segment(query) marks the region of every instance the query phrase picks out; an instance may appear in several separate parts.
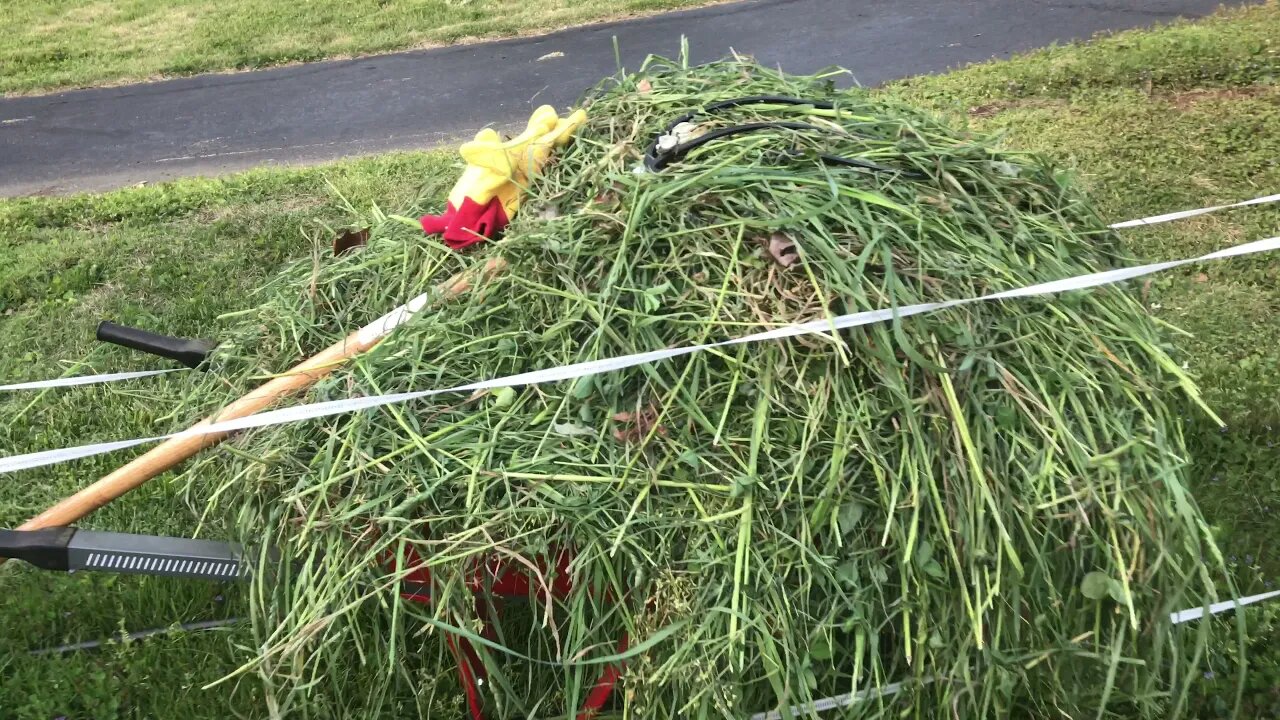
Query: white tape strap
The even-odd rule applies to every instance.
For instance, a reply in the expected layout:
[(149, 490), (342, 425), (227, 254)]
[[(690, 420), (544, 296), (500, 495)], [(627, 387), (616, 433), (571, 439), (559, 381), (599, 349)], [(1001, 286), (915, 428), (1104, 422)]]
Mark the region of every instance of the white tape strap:
[(357, 340), (362, 344), (369, 344), (389, 334), (395, 329), (407, 321), (415, 314), (421, 311), (432, 298), (439, 294), (435, 291), (431, 291), (420, 295), (361, 328)]
[(61, 378), (49, 380), (0, 385), (0, 391), (12, 391), (57, 388), (105, 383), (142, 378), (187, 370), (187, 368), (174, 368), (160, 370), (123, 372)]
[[(879, 688), (856, 691), (818, 700), (805, 704), (790, 706), (790, 717), (800, 718), (811, 713), (819, 713), (847, 706), (870, 699), (895, 695), (901, 691), (906, 684), (902, 682), (894, 682)], [(749, 720), (782, 720), (783, 714), (778, 710), (753, 714)], [(924, 682), (930, 682), (927, 678)]]
[(157, 436), (74, 447), (36, 452), (0, 459), (0, 464), (4, 468), (0, 473), (4, 473), (62, 463), (164, 440), (169, 436)]
[(846, 329), (983, 301), (1010, 299), (1058, 293), (1101, 286), (1203, 261), (1268, 252), (1280, 249), (1279, 236), (1240, 245), (1194, 258), (1092, 273), (967, 299), (918, 304), (849, 314), (832, 319), (792, 325), (715, 343), (652, 351), (619, 357), (595, 360), (475, 382), (447, 388), (345, 399), (293, 406), (234, 420), (196, 427), (166, 436), (111, 442), (0, 458), (0, 474), (49, 465), (175, 437), (213, 434), (301, 421), (354, 412), (444, 394), (570, 380), (678, 357), (714, 348)]
[[(1280, 597), (1280, 591), (1272, 591), (1266, 593), (1215, 603), (1208, 606), (1208, 615), (1216, 615), (1237, 608), (1268, 600), (1273, 598)], [(1170, 620), (1172, 624), (1179, 624), (1204, 617), (1205, 613), (1205, 607), (1196, 607), (1171, 613)]]
[[(902, 682), (894, 682), (882, 687), (838, 695), (790, 707), (790, 716), (798, 718), (813, 713), (820, 713), (872, 699), (895, 695), (902, 691), (906, 683)], [(1214, 615), (1245, 606), (1280, 597), (1280, 590), (1216, 603), (1208, 606), (1208, 615)], [(1170, 618), (1171, 624), (1175, 625), (1203, 618), (1206, 614), (1204, 606), (1171, 613)], [(762, 712), (750, 716), (750, 720), (782, 720), (782, 712), (777, 710)], [(933, 678), (926, 678), (923, 683), (933, 682)]]
[[(386, 336), (422, 309), (434, 297), (434, 293), (424, 293), (361, 328), (359, 338), (362, 343), (368, 343)], [(169, 370), (115, 373), (8, 385), (0, 385), (0, 391), (41, 389), (105, 383), (135, 379), (170, 372), (186, 371), (186, 367)], [(1227, 209), (1280, 201), (1280, 193), (1231, 204), (1175, 212), (1112, 224), (1108, 228), (1119, 229), (1157, 224)]]
[(1152, 225), (1178, 220), (1210, 213), (1222, 210), (1269, 203), (1280, 201), (1280, 194), (1275, 194), (1236, 203), (1175, 212), (1112, 224), (1107, 227), (1114, 229), (1120, 229)]

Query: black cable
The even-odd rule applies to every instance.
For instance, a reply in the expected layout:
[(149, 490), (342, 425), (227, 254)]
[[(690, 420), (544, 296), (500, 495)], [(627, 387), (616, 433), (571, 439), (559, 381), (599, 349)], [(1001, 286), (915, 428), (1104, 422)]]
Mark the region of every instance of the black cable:
[(900, 173), (907, 177), (924, 178), (924, 174), (917, 171), (892, 168), (857, 158), (852, 158), (824, 153), (817, 155), (825, 163), (839, 166), (859, 168), (888, 173)]
[[(747, 105), (758, 105), (762, 104), (779, 105), (808, 106), (818, 109), (835, 109), (835, 104), (831, 102), (785, 96), (760, 95), (735, 98), (717, 102), (676, 118), (652, 142), (645, 155), (644, 164), (647, 169), (653, 172), (660, 171), (670, 164), (683, 158), (687, 153), (712, 141), (734, 135), (771, 129), (804, 130), (831, 132), (826, 128), (802, 122), (781, 121), (748, 123), (716, 129), (665, 150), (659, 150), (659, 144), (663, 137), (668, 137), (679, 125), (690, 122), (698, 116)], [(919, 172), (891, 168), (868, 161), (825, 153), (817, 155), (819, 159), (829, 164), (888, 173), (901, 173), (908, 176), (921, 177)]]
[[(656, 138), (645, 157), (645, 166), (652, 171), (660, 171), (670, 163), (681, 158), (689, 152), (712, 141), (735, 135), (769, 129), (814, 130), (824, 130), (817, 126), (806, 123), (783, 121), (776, 122), (762, 122), (742, 124), (713, 130), (665, 151), (659, 151)], [(673, 125), (667, 132), (676, 127)]]
[(50, 655), (62, 655), (70, 653), (95, 649), (121, 642), (128, 642), (176, 632), (184, 632), (189, 633), (232, 626), (242, 622), (241, 618), (232, 617), (227, 619), (193, 622), (127, 633), (123, 636), (114, 636), (107, 639), (95, 640), (27, 651), (33, 656)]

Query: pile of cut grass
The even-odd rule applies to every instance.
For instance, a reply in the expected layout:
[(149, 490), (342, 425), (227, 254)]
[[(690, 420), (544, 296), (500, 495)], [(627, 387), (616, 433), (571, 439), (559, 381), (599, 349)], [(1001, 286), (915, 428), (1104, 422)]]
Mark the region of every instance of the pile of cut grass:
[[(505, 715), (564, 716), (578, 707), (624, 632), (632, 638), (619, 708), (635, 717), (736, 716), (904, 681), (903, 692), (858, 706), (863, 714), (1178, 713), (1205, 639), (1170, 628), (1167, 613), (1217, 596), (1209, 574), (1221, 561), (1184, 489), (1185, 445), (1166, 399), (1195, 390), (1167, 355), (1159, 327), (1123, 287), (1051, 298), (975, 305), (833, 335), (738, 347), (568, 382), (424, 401), (341, 418), (250, 432), (190, 471), (201, 485), (223, 477), (210, 512), (229, 517), (249, 545), (278, 547), (294, 562), (260, 576), (251, 594), (257, 652), (248, 664), (278, 709), (322, 698), (339, 708), (380, 711), (415, 698), (415, 682), (441, 677), (453, 663), (441, 636), (476, 639), (492, 675), (489, 700)], [(891, 100), (737, 62), (691, 69), (655, 60), (637, 75), (617, 78), (590, 100), (588, 124), (542, 179), (506, 238), (465, 257), (422, 239), (410, 221), (374, 211), (369, 247), (334, 261), (296, 265), (265, 290), (269, 298), (231, 331), (212, 378), (187, 406), (194, 417), (452, 275), (501, 254), (511, 269), (464, 298), (435, 302), (372, 352), (317, 386), (313, 400), (431, 388), (593, 359), (721, 339), (834, 314), (981, 294), (1130, 262), (1068, 177), (1036, 156), (1007, 152)], [(661, 174), (632, 172), (649, 141), (670, 119), (718, 99), (782, 94), (836, 102), (835, 111), (761, 105), (720, 114), (708, 124), (800, 119), (826, 132), (764, 131), (711, 143)], [(465, 581), (481, 556), (534, 562), (567, 547), (574, 551), (570, 597), (491, 624), (497, 640), (484, 640)], [(434, 575), (431, 607), (405, 601), (385, 557), (423, 557)], [(900, 172), (871, 172), (821, 163), (820, 152), (870, 160)], [(355, 657), (378, 681), (341, 683)]]

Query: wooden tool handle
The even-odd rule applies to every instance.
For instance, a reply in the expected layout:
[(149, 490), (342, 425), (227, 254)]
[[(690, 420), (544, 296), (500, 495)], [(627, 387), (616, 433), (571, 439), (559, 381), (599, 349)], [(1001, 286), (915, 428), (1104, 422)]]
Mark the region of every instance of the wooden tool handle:
[[(69, 525), (176, 465), (225, 439), (230, 432), (172, 438), (107, 475), (91, 485), (64, 499), (17, 528), (23, 530)], [(354, 334), (240, 398), (194, 427), (247, 417), (266, 409), (282, 397), (305, 390), (333, 371), (347, 359), (369, 348), (358, 345)]]
[[(78, 492), (64, 499), (20, 526), (19, 531), (69, 525), (198, 453), (224, 440), (231, 433), (221, 432), (202, 435), (172, 438)], [(381, 338), (363, 341), (356, 332), (230, 404), (194, 427), (247, 417), (268, 408), (282, 398), (305, 390), (355, 356), (365, 352), (377, 344)], [(443, 300), (468, 292), (474, 279), (474, 273), (463, 273), (438, 286)], [(507, 264), (499, 257), (488, 261), (481, 273), (482, 279), (504, 270)]]

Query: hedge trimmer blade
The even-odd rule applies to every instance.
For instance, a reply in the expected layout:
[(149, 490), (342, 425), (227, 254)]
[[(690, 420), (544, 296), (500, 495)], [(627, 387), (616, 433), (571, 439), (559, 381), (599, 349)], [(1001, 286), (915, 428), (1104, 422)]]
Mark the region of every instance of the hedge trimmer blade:
[(241, 548), (237, 544), (221, 541), (153, 536), (82, 530), (64, 527), (28, 531), (0, 530), (0, 557), (23, 560), (40, 568), (51, 570), (79, 571), (83, 570), (211, 580), (239, 580), (246, 577), (248, 570)]

